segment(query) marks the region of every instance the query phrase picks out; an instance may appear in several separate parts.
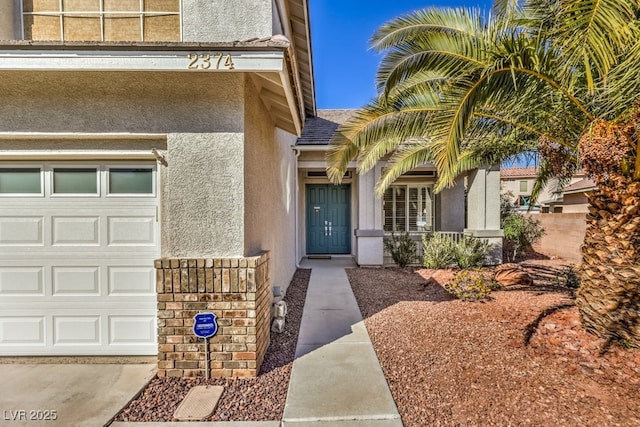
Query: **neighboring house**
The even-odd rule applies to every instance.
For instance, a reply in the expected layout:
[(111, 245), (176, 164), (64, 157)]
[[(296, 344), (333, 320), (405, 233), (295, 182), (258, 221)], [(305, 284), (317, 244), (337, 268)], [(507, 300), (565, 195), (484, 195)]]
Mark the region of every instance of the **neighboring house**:
[[(223, 287), (250, 288), (257, 281), (259, 290), (237, 300), (261, 298), (262, 286), (287, 286), (296, 268), (295, 235), (295, 154), (292, 149), (307, 117), (315, 115), (315, 104), (307, 0), (167, 0), (151, 2), (136, 0), (89, 0), (59, 1), (3, 0), (0, 4), (0, 46), (0, 355), (152, 355), (164, 352), (191, 351), (182, 347), (193, 341), (189, 323), (194, 309), (218, 307), (198, 296), (173, 300), (182, 274), (183, 293), (222, 279)], [(247, 301), (242, 311), (219, 314), (259, 318), (242, 320), (245, 333), (258, 333), (258, 344), (246, 344), (247, 352), (257, 353), (257, 362), (233, 362), (248, 369), (232, 375), (254, 374), (268, 340), (268, 302), (252, 309)], [(182, 367), (201, 366), (196, 359)]]
[[(384, 255), (383, 240), (393, 232), (409, 232), (418, 242), (423, 234), (436, 231), (450, 233), (454, 238), (465, 233), (488, 239), (498, 249), (501, 245), (501, 236), (499, 212), (499, 168), (486, 168), (473, 171), (457, 180), (456, 185), (437, 194), (433, 190), (437, 178), (435, 165), (427, 164), (406, 174), (395, 182), (381, 197), (376, 197), (374, 187), (385, 166), (385, 161), (379, 162), (370, 172), (361, 175), (357, 173), (355, 164), (350, 166), (341, 185), (336, 186), (329, 183), (325, 170), (326, 166), (325, 157), (330, 139), (340, 124), (345, 122), (353, 114), (353, 110), (319, 110), (317, 116), (308, 118), (301, 137), (297, 140), (299, 189), (298, 251), (299, 257), (328, 254), (352, 254), (359, 265), (381, 265), (391, 260)], [(498, 255), (502, 250), (495, 250), (493, 261), (499, 263)], [(467, 203), (465, 210), (465, 188)]]
[(549, 213), (588, 213), (588, 195), (593, 192), (597, 188), (594, 182), (588, 178), (584, 178), (562, 189), (561, 196), (553, 203), (558, 203), (554, 207), (554, 209), (549, 209)]
[[(541, 211), (541, 206), (551, 207), (553, 213), (553, 208), (558, 202), (562, 189), (559, 185), (557, 179), (552, 179), (543, 188), (533, 206), (531, 206), (532, 200), (531, 195), (539, 170), (537, 167), (512, 167), (506, 168), (502, 167), (500, 172), (501, 186), (501, 193), (510, 195), (512, 203), (516, 206), (519, 211), (535, 213)], [(582, 172), (577, 172), (571, 179), (569, 184), (572, 184), (584, 178), (586, 175)]]

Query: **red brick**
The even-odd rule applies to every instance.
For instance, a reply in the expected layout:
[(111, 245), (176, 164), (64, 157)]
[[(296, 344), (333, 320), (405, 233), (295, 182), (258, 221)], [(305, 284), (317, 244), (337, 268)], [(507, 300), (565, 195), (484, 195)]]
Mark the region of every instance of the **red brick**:
[(254, 352), (236, 352), (234, 353), (233, 354), (233, 360), (255, 360), (256, 358), (256, 353)]

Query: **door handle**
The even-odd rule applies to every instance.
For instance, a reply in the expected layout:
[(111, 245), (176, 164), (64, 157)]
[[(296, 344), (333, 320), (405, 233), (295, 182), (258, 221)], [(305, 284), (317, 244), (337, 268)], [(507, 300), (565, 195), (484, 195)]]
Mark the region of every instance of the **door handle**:
[(327, 236), (328, 234), (328, 229), (329, 229), (328, 225), (328, 221), (325, 220), (324, 223), (325, 221), (324, 233), (325, 231), (324, 236)]
[(329, 236), (332, 236), (332, 222), (329, 222)]

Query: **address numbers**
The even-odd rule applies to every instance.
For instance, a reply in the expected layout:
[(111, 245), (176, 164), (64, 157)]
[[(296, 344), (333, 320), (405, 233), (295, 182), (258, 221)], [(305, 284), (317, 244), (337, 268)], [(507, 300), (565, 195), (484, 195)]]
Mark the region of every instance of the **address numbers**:
[(187, 57), (189, 61), (187, 67), (188, 69), (213, 70), (218, 70), (222, 69), (233, 70), (235, 67), (231, 54), (215, 53), (189, 53)]

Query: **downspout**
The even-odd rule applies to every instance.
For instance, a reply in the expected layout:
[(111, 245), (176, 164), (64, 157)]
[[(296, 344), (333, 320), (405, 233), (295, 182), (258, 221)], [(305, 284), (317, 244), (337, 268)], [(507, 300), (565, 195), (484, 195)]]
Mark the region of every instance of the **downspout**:
[(301, 268), (299, 256), (299, 206), (298, 201), (299, 199), (298, 160), (301, 152), (299, 148), (292, 146), (292, 150), (294, 151), (295, 155), (294, 187), (294, 218), (295, 226), (294, 224), (295, 246), (295, 265), (297, 269)]

